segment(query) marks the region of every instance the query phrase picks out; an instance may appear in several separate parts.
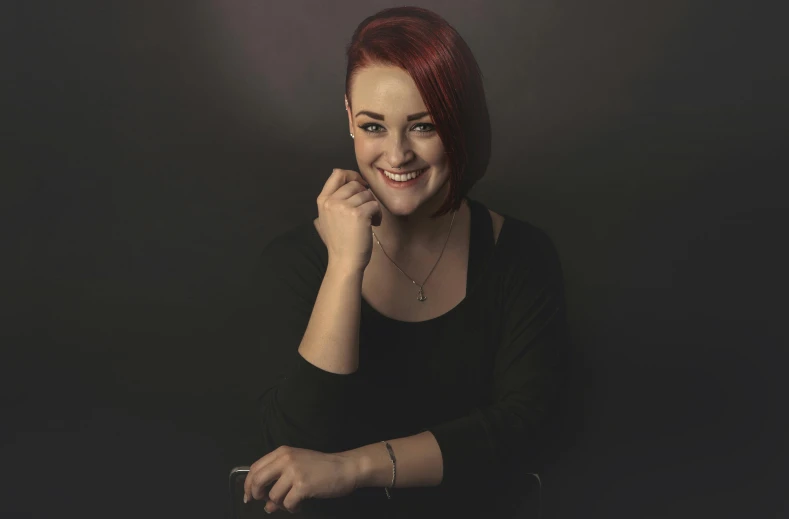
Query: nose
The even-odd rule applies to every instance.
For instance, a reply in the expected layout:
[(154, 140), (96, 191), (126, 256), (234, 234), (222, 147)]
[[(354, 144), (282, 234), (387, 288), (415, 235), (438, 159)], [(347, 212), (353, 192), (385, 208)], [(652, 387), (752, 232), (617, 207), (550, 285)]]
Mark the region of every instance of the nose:
[(387, 162), (394, 169), (402, 168), (413, 160), (414, 154), (410, 148), (410, 144), (406, 138), (396, 135), (391, 138), (391, 142), (388, 147), (390, 149), (388, 154), (389, 158)]

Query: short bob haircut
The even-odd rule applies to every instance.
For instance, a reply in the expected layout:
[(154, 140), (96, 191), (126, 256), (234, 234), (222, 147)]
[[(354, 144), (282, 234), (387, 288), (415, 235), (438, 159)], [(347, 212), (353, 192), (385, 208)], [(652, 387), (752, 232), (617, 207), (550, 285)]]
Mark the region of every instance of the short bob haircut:
[(366, 66), (396, 66), (405, 70), (413, 79), (432, 118), (450, 163), (450, 192), (443, 204), (430, 218), (436, 218), (460, 207), (462, 200), (487, 170), (491, 152), (491, 127), (480, 69), (470, 49), (458, 32), (436, 13), (420, 7), (406, 6), (385, 9), (363, 20), (354, 33), (346, 50), (347, 64), (345, 90), (351, 110), (351, 85), (355, 76)]

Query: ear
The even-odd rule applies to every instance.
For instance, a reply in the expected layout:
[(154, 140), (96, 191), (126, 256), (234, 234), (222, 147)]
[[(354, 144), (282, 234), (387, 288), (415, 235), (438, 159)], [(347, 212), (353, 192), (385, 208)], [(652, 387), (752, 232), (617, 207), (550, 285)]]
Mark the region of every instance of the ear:
[(351, 108), (348, 102), (347, 95), (345, 98), (345, 107), (347, 114), (348, 118), (349, 130), (350, 133), (356, 133), (354, 130), (353, 119), (351, 111)]

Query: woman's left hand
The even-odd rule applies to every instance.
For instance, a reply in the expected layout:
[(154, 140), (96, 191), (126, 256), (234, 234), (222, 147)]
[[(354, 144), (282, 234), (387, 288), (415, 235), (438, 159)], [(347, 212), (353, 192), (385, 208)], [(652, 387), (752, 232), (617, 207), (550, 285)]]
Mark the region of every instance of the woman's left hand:
[[(292, 513), (299, 513), (301, 501), (310, 498), (330, 498), (341, 497), (351, 494), (356, 488), (358, 480), (358, 465), (352, 457), (344, 454), (328, 454), (310, 450), (286, 446), (280, 446), (251, 465), (244, 486), (245, 503), (251, 499), (273, 501), (265, 506), (270, 513), (280, 507)], [(267, 492), (265, 488), (273, 483), (273, 487)]]

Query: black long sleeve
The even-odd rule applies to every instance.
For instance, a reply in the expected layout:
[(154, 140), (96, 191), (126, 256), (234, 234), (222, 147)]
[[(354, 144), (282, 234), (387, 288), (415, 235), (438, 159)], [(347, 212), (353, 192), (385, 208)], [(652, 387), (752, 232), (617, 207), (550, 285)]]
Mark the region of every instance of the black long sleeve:
[(325, 269), (320, 257), (304, 250), (288, 236), (281, 236), (270, 243), (261, 254), (256, 280), (260, 291), (258, 317), (260, 324), (259, 346), (266, 352), (266, 364), (260, 378), (271, 382), (258, 397), (257, 402), (267, 452), (284, 445), (326, 452), (333, 452), (355, 448), (354, 424), (363, 411), (358, 404), (358, 377), (356, 373), (345, 375), (324, 371), (305, 360), (297, 351), (309, 322)]
[[(428, 430), (435, 436), (443, 457), (443, 479), (438, 488), (394, 488), (392, 501), (387, 502), (383, 489), (362, 489), (356, 493), (378, 496), (366, 513), (411, 517), (420, 509), (424, 514), (461, 512), (465, 516), (506, 517), (481, 501), (469, 503), (465, 496), (500, 491), (489, 499), (510, 501), (499, 510), (511, 510), (518, 491), (517, 485), (506, 488), (509, 480), (541, 469), (545, 420), (565, 379), (568, 345), (563, 277), (558, 253), (547, 233), (530, 224), (508, 217), (494, 249), (487, 208), (472, 200), (472, 237), (466, 299), (439, 318), (421, 322), (402, 322), (383, 316), (362, 299), (359, 370), (347, 376), (326, 372), (307, 362), (297, 353), (329, 261), (325, 247), (310, 221), (276, 238), (263, 250), (255, 286), (259, 293), (259, 347), (265, 351), (265, 365), (260, 369), (261, 391), (257, 404), (266, 454), (282, 444), (332, 453)], [(332, 501), (354, 502), (350, 497)]]

